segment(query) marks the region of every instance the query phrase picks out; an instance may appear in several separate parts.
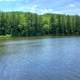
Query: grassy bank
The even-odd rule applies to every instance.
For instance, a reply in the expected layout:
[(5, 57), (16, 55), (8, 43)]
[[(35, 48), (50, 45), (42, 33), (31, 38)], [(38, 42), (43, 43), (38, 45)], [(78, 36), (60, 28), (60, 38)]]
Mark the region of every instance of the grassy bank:
[(7, 35), (3, 36), (5, 35), (0, 35), (0, 40), (5, 39), (11, 39), (13, 37), (11, 35)]

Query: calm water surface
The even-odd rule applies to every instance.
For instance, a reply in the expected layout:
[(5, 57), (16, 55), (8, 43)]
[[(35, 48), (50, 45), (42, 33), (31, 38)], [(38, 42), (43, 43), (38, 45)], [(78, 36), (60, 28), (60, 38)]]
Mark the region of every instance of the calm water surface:
[(80, 37), (67, 37), (65, 38), (50, 38), (40, 39), (26, 40), (28, 39), (22, 40), (14, 40), (0, 41), (0, 80), (80, 80)]

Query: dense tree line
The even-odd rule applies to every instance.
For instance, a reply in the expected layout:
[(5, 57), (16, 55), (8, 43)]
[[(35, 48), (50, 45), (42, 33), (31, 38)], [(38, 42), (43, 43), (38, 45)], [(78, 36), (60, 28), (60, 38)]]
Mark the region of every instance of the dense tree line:
[(20, 36), (32, 36), (47, 35), (80, 35), (80, 16), (77, 15), (73, 16), (68, 15), (54, 14), (46, 13), (48, 14), (39, 15), (35, 13), (21, 12), (0, 12), (0, 35), (5, 35)]

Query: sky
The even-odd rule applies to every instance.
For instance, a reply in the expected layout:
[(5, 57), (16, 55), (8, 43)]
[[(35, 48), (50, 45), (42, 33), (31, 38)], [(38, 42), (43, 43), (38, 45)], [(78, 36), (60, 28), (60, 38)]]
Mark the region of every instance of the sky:
[(31, 12), (41, 14), (47, 13), (51, 13), (64, 14), (79, 15), (80, 15), (80, 0), (0, 0), (0, 11), (16, 11)]

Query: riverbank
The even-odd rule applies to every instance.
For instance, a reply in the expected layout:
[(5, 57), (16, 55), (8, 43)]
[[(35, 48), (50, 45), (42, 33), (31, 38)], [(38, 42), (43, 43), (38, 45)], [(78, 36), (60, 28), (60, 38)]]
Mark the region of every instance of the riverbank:
[(0, 35), (0, 40), (3, 39), (9, 39), (13, 37), (11, 35), (7, 35), (3, 36), (5, 35)]
[(20, 36), (14, 37), (10, 35), (4, 35), (6, 36), (2, 35), (0, 36), (0, 40), (4, 40), (13, 39), (34, 39), (45, 38), (43, 37), (47, 38), (51, 38), (49, 37), (54, 38), (58, 38), (65, 37), (62, 35), (57, 36), (55, 35), (50, 35), (38, 36), (27, 36), (23, 37), (25, 36)]
[[(2, 35), (0, 36), (0, 40), (9, 40), (22, 39), (37, 39), (50, 38), (61, 38), (68, 37), (72, 37), (74, 35), (49, 35), (37, 36), (18, 36), (14, 37), (10, 35), (4, 35), (6, 36)], [(76, 36), (77, 38), (77, 35)]]

